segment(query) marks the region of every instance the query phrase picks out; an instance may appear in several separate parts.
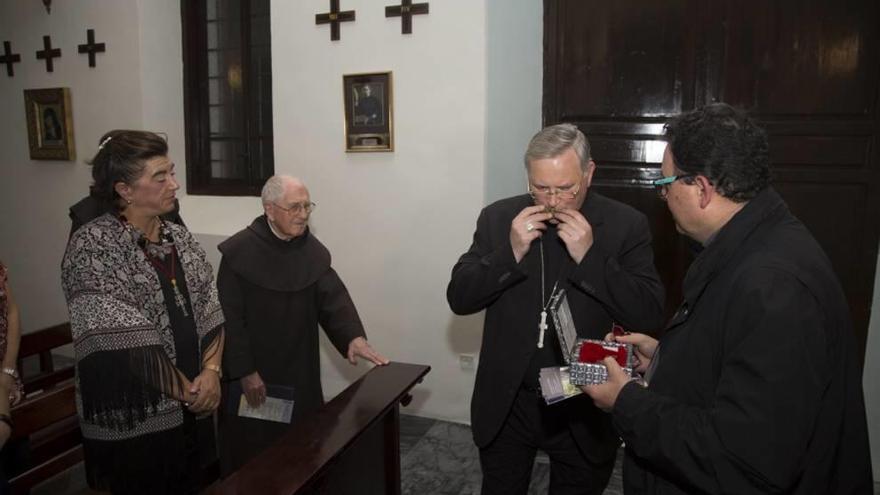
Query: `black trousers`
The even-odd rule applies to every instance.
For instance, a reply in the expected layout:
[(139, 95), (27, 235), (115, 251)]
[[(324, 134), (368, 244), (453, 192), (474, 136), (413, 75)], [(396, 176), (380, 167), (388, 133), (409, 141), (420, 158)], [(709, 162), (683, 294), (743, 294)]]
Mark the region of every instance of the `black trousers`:
[(482, 495), (506, 495), (527, 494), (537, 450), (545, 451), (550, 459), (550, 480), (548, 494), (553, 495), (600, 495), (607, 485), (614, 466), (614, 458), (604, 464), (598, 465), (591, 462), (583, 455), (572, 436), (564, 414), (557, 408), (546, 405), (536, 391), (520, 388), (507, 419), (498, 436), (487, 446), (480, 449), (480, 460), (483, 474)]

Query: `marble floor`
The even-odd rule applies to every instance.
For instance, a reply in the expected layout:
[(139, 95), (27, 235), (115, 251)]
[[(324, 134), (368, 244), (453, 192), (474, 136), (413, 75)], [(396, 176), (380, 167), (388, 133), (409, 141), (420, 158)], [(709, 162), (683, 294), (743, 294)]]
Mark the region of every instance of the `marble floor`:
[[(402, 415), (401, 424), (401, 482), (403, 495), (476, 495), (480, 494), (481, 476), (477, 447), (473, 444), (470, 428), (466, 425)], [(546, 494), (549, 481), (549, 460), (540, 452), (533, 468), (529, 494)], [(619, 456), (610, 482), (604, 493), (608, 495), (622, 495), (620, 460)]]
[[(465, 425), (401, 414), (401, 482), (403, 495), (474, 495), (480, 492), (481, 476), (477, 449), (473, 444), (470, 428)], [(83, 469), (81, 464), (31, 490), (31, 495), (84, 495), (90, 493), (86, 487)], [(546, 456), (539, 454), (534, 466), (529, 494), (546, 494), (549, 481), (549, 465)], [(622, 495), (619, 459), (605, 495)]]

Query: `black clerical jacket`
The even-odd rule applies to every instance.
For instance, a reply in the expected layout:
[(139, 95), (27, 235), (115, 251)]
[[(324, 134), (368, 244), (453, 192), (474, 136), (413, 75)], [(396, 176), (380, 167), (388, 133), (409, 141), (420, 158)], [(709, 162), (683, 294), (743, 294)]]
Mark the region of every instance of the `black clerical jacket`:
[[(481, 447), (488, 445), (500, 430), (523, 380), (537, 381), (537, 377), (524, 376), (536, 349), (541, 301), (541, 263), (538, 239), (534, 242), (520, 263), (516, 263), (510, 242), (510, 232), (512, 219), (533, 202), (527, 194), (499, 201), (483, 209), (479, 217), (472, 245), (454, 267), (446, 298), (456, 314), (468, 314), (486, 310), (480, 358), (471, 406), (472, 428), (476, 444)], [(663, 325), (664, 290), (653, 263), (650, 233), (646, 217), (633, 208), (590, 191), (580, 210), (593, 227), (594, 243), (579, 265), (566, 256), (570, 266), (560, 284), (566, 291), (578, 334), (583, 337), (602, 339), (615, 321), (631, 331), (652, 332)], [(585, 455), (597, 462), (604, 462), (613, 456), (620, 441), (612, 430), (608, 415), (597, 409), (587, 397), (581, 396), (550, 406), (566, 409), (572, 433)]]

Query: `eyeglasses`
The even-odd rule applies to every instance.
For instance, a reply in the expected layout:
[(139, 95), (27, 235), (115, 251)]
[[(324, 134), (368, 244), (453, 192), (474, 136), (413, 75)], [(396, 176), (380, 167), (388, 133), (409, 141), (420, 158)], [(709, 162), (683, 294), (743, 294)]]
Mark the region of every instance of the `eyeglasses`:
[(685, 181), (683, 182), (690, 185), (694, 183), (693, 179), (696, 177), (696, 174), (684, 174), (680, 175), (675, 175), (654, 180), (652, 183), (655, 187), (660, 198), (664, 200), (667, 198), (668, 188), (671, 184), (679, 180)]
[(582, 181), (581, 179), (575, 184), (567, 187), (555, 188), (544, 186), (535, 186), (530, 183), (527, 184), (529, 194), (534, 198), (548, 199), (549, 198), (555, 196), (562, 200), (571, 200), (575, 198), (579, 192)]
[(276, 207), (288, 213), (293, 214), (299, 214), (302, 210), (307, 214), (311, 213), (317, 205), (313, 202), (303, 202), (301, 203), (295, 203), (288, 207), (284, 207), (276, 203), (271, 203)]

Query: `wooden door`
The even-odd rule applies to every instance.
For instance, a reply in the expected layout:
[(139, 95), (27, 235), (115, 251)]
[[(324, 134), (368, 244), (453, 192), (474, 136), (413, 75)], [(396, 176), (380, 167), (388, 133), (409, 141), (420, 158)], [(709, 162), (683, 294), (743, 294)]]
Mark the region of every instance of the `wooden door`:
[(650, 186), (650, 180), (658, 177), (662, 150), (662, 126), (668, 116), (719, 100), (747, 109), (768, 130), (775, 186), (794, 212), (809, 228), (829, 255), (850, 303), (862, 357), (869, 321), (880, 231), (878, 181), (880, 114), (880, 54), (878, 50), (878, 2), (871, 0), (667, 0), (646, 2), (642, 0), (545, 0), (543, 119), (545, 124), (575, 122), (589, 136), (598, 168), (594, 183), (597, 191), (628, 203), (643, 211), (651, 220), (658, 269), (667, 287), (667, 310), (681, 302), (680, 284), (690, 260), (688, 241), (675, 232), (671, 217)]

